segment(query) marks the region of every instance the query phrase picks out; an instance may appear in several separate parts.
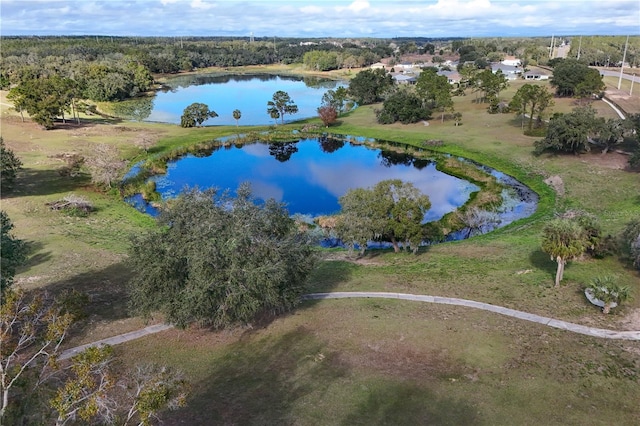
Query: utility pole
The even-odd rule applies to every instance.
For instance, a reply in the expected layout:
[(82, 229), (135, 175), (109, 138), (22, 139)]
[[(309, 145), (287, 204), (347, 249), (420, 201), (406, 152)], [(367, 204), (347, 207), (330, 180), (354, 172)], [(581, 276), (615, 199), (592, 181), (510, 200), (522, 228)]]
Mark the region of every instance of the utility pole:
[(581, 59), (580, 58), (581, 49), (582, 35), (580, 37), (578, 51), (577, 56), (577, 60)]
[(626, 56), (629, 38), (629, 35), (628, 35), (626, 40), (625, 47), (623, 55), (622, 63), (621, 64), (619, 80), (618, 84), (617, 89), (620, 90), (625, 60), (626, 60)]

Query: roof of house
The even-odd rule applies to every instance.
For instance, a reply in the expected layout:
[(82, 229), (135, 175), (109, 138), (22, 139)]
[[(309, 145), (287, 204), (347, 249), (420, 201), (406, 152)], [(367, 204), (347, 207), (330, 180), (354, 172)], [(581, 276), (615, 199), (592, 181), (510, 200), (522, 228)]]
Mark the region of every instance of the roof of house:
[(548, 73), (541, 71), (528, 71), (523, 74), (524, 76), (531, 75), (539, 75), (543, 76), (545, 75), (549, 75)]
[(414, 82), (416, 81), (416, 77), (402, 74), (397, 74), (392, 77), (398, 82)]
[(456, 71), (451, 71), (441, 70), (437, 72), (437, 75), (445, 76), (450, 80), (455, 81), (459, 81), (461, 78), (460, 74)]
[(491, 68), (494, 73), (500, 70), (505, 74), (509, 74), (520, 73), (523, 71), (520, 67), (508, 65), (505, 65), (501, 63), (491, 63)]
[(521, 60), (513, 56), (507, 56), (500, 62), (503, 64), (509, 65), (516, 64), (521, 64)]

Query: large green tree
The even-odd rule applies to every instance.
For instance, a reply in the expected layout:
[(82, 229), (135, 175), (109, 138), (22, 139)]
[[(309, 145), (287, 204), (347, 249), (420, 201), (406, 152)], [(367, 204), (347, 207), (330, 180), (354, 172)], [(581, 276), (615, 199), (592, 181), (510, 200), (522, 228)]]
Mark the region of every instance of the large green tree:
[(625, 125), (624, 120), (617, 118), (611, 118), (607, 119), (600, 117), (595, 125), (593, 143), (602, 148), (602, 153), (605, 154), (610, 150), (614, 149), (616, 145), (621, 144), (624, 140), (625, 133), (629, 133)]
[(287, 92), (281, 91), (280, 90), (273, 93), (272, 100), (267, 102), (267, 112), (271, 117), (275, 119), (280, 118), (283, 125), (285, 113), (290, 115), (298, 113), (298, 107), (291, 98)]
[(585, 231), (577, 222), (564, 218), (551, 220), (543, 229), (542, 246), (542, 250), (550, 256), (552, 260), (557, 263), (557, 269), (555, 279), (555, 286), (558, 287), (563, 277), (565, 266), (567, 262), (581, 255), (586, 250), (588, 243)]
[(200, 127), (204, 121), (210, 118), (218, 117), (218, 114), (214, 111), (209, 109), (209, 107), (205, 104), (196, 102), (191, 104), (185, 108), (181, 117), (181, 127), (192, 127), (196, 126)]
[(130, 248), (130, 264), (137, 273), (131, 283), (130, 300), (133, 311), (146, 315), (159, 311), (166, 315), (167, 321), (183, 326), (194, 323), (220, 328), (239, 323), (249, 323), (260, 313), (276, 313), (292, 309), (298, 302), (304, 291), (306, 280), (315, 263), (314, 250), (305, 235), (301, 233), (283, 205), (271, 199), (260, 205), (251, 197), (250, 188), (243, 184), (238, 190), (235, 198), (225, 192), (188, 190), (163, 209), (158, 219), (159, 228), (135, 237)]
[(357, 243), (362, 250), (366, 249), (367, 241), (380, 240), (391, 242), (395, 252), (400, 250), (400, 242), (406, 250), (410, 248), (415, 252), (424, 238), (422, 223), (425, 214), (431, 206), (428, 196), (424, 195), (411, 183), (395, 179), (380, 182), (370, 189), (358, 188), (350, 191), (340, 198), (341, 212), (337, 227), (338, 236), (351, 248)]
[(314, 50), (305, 53), (303, 57), (303, 62), (306, 67), (312, 70), (319, 71), (326, 71), (333, 70), (338, 68), (340, 64), (338, 62), (338, 54), (334, 52), (318, 50)]
[(629, 158), (629, 165), (633, 168), (640, 166), (640, 114), (629, 114), (624, 122), (625, 130), (630, 134), (635, 146), (632, 150), (632, 154)]
[(3, 209), (0, 213), (0, 279), (0, 297), (13, 282), (17, 267), (23, 264), (26, 259), (27, 249), (24, 241), (17, 238), (11, 232), (14, 226), (7, 214)]
[(414, 123), (423, 120), (429, 119), (431, 115), (431, 108), (424, 103), (421, 98), (412, 91), (400, 89), (388, 96), (383, 103), (382, 109), (376, 112), (377, 121), (382, 124), (390, 124), (399, 121), (405, 124)]
[(476, 89), (484, 93), (483, 94), (482, 101), (491, 103), (497, 100), (501, 91), (507, 88), (508, 84), (508, 81), (505, 75), (499, 70), (494, 73), (489, 68), (476, 74), (474, 81)]
[(437, 75), (436, 70), (426, 70), (421, 73), (416, 83), (416, 91), (422, 99), (425, 104), (438, 111), (441, 112), (441, 120), (444, 121), (444, 115), (446, 111), (453, 111), (452, 88), (446, 76)]
[(509, 108), (514, 111), (519, 115), (521, 115), (524, 123), (524, 119), (528, 114), (528, 131), (531, 132), (533, 128), (534, 118), (535, 116), (540, 123), (542, 120), (542, 115), (546, 109), (553, 105), (552, 94), (547, 91), (545, 87), (539, 85), (525, 84), (519, 88), (509, 104)]
[(6, 147), (2, 136), (0, 136), (0, 188), (4, 191), (10, 190), (13, 186), (18, 171), (22, 165), (21, 161), (12, 150)]
[(605, 86), (599, 71), (573, 59), (562, 59), (555, 62), (553, 73), (551, 80), (551, 85), (555, 87), (557, 96), (573, 96), (584, 97), (599, 93), (603, 90)]
[(65, 111), (70, 109), (75, 92), (75, 84), (71, 79), (64, 78), (57, 74), (47, 77), (29, 78), (23, 80), (16, 86), (10, 90), (8, 97), (14, 104), (15, 108), (21, 112), (26, 110), (33, 121), (41, 125), (46, 129), (52, 129), (54, 126), (54, 122), (57, 117), (63, 117)]
[(572, 153), (578, 153), (590, 150), (590, 146), (589, 141), (594, 132), (598, 127), (599, 122), (596, 117), (596, 113), (594, 109), (590, 107), (580, 107), (574, 109), (571, 113), (554, 115), (550, 120), (545, 138), (534, 143), (535, 147), (535, 153), (540, 154), (547, 150)]
[(345, 106), (347, 99), (348, 93), (346, 88), (342, 86), (338, 86), (335, 90), (329, 90), (323, 95), (321, 103), (322, 103), (321, 107), (329, 106), (334, 108), (339, 116), (341, 114), (344, 112)]
[(358, 104), (363, 105), (370, 104), (381, 101), (384, 93), (393, 86), (393, 80), (390, 74), (387, 74), (384, 69), (376, 69), (374, 70), (369, 69), (359, 72), (350, 82), (348, 90), (349, 94)]

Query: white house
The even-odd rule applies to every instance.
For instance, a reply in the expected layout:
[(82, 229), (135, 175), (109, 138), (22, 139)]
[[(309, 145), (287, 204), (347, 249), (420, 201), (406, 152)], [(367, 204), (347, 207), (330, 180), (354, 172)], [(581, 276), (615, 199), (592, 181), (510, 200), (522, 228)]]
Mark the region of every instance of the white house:
[(460, 82), (461, 78), (460, 74), (456, 71), (449, 71), (441, 70), (437, 72), (437, 75), (443, 76), (447, 77), (449, 83), (452, 84), (456, 84)]
[(394, 67), (403, 70), (413, 70), (415, 66), (416, 67), (414, 63), (410, 62), (401, 62)]
[(522, 73), (522, 69), (516, 66), (504, 65), (501, 63), (492, 63), (491, 66), (492, 72), (495, 73), (500, 70), (508, 80), (515, 80)]
[(501, 62), (502, 65), (517, 67), (520, 67), (522, 64), (521, 60), (516, 58), (512, 56), (508, 57), (505, 57)]
[(551, 77), (547, 74), (542, 72), (536, 71), (537, 72), (531, 71), (529, 71), (525, 73), (521, 76), (526, 80), (547, 80)]
[(378, 62), (373, 64), (369, 67), (372, 69), (385, 69), (385, 64), (381, 62)]
[(399, 84), (415, 84), (417, 80), (416, 77), (403, 74), (394, 74), (393, 79)]

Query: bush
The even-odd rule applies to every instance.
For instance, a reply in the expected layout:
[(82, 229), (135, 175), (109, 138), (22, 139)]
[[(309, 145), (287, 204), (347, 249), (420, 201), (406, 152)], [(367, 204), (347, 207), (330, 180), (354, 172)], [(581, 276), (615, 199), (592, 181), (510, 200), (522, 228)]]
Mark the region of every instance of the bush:
[(634, 219), (625, 226), (619, 237), (620, 245), (625, 256), (627, 256), (635, 267), (640, 270), (640, 219)]
[(17, 172), (22, 167), (22, 162), (16, 157), (14, 152), (10, 149), (6, 148), (2, 137), (0, 135), (0, 159), (1, 165), (0, 178), (2, 182), (2, 190), (10, 190), (14, 184)]
[(61, 176), (74, 177), (79, 175), (83, 166), (85, 162), (84, 157), (80, 155), (75, 153), (69, 154), (62, 154), (57, 157), (62, 159), (65, 163), (63, 167), (58, 170), (58, 172)]
[(534, 137), (543, 137), (545, 136), (547, 131), (546, 127), (538, 127), (531, 129), (532, 130), (526, 129), (524, 131), (524, 135)]
[(14, 227), (12, 222), (5, 211), (0, 211), (0, 225), (1, 230), (0, 237), (0, 299), (7, 287), (11, 286), (17, 267), (23, 264), (26, 259), (27, 253), (26, 243), (22, 240), (15, 238), (11, 231)]

